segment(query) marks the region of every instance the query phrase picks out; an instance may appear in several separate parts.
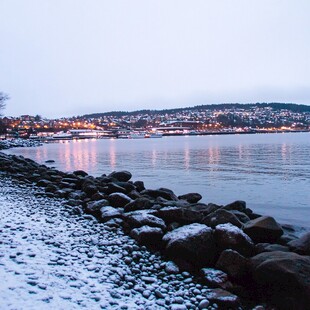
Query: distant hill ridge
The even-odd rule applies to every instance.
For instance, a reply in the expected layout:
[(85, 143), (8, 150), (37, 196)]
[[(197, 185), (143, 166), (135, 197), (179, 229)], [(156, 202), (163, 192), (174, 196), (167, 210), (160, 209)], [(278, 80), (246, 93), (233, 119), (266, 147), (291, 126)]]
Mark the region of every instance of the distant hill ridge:
[(99, 118), (105, 116), (123, 116), (127, 115), (148, 114), (150, 115), (167, 113), (171, 114), (184, 111), (195, 111), (212, 110), (235, 109), (250, 109), (256, 107), (260, 108), (264, 108), (268, 107), (274, 110), (287, 110), (298, 113), (310, 112), (310, 107), (309, 105), (289, 103), (249, 103), (245, 104), (235, 103), (224, 103), (220, 104), (199, 105), (191, 107), (179, 108), (166, 109), (158, 110), (152, 110), (146, 109), (128, 112), (129, 111), (114, 111), (101, 113), (97, 113), (87, 114), (82, 117), (89, 118)]

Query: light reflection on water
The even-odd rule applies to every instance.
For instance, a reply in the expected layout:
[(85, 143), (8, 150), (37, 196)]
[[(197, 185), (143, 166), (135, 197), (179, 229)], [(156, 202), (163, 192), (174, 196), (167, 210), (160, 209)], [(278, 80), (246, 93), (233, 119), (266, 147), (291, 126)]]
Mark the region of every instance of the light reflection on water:
[(52, 144), (47, 144), (38, 148), (22, 148), (6, 151), (10, 153), (20, 154), (42, 163), (49, 159), (54, 159), (56, 168), (66, 171), (81, 169), (96, 176), (116, 170), (128, 170), (132, 172), (134, 180), (143, 180), (148, 188), (166, 187), (174, 190), (176, 194), (183, 194), (189, 192), (198, 192), (202, 194), (204, 202), (212, 202), (223, 204), (239, 199), (247, 201), (249, 207), (253, 207), (258, 212), (273, 215), (288, 223), (293, 219), (302, 225), (310, 226), (310, 159), (310, 133), (297, 133), (295, 134), (281, 134), (214, 136), (170, 137), (159, 139), (115, 140), (83, 140)]

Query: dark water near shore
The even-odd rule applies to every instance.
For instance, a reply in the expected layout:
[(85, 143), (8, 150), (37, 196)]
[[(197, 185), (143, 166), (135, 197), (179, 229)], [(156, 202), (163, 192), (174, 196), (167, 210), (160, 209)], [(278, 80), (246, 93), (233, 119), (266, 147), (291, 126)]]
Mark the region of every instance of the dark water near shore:
[(115, 140), (83, 140), (48, 144), (38, 148), (22, 148), (12, 149), (5, 152), (26, 156), (42, 163), (49, 159), (55, 159), (53, 166), (61, 170), (68, 171), (82, 169), (96, 176), (116, 170), (128, 170), (132, 172), (134, 180), (143, 180), (147, 188), (167, 187), (173, 190), (177, 195), (192, 192), (199, 192), (203, 197), (203, 202), (212, 202), (220, 204), (225, 204), (237, 200), (245, 200), (249, 207), (260, 213), (275, 216), (280, 222), (310, 227), (310, 133), (291, 133), (289, 134), (272, 134), (213, 136), (166, 137), (159, 139)]

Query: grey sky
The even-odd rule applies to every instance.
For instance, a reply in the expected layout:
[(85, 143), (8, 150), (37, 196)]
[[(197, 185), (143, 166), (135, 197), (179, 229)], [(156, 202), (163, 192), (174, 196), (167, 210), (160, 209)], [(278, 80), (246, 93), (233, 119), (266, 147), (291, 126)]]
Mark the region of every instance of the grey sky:
[(310, 104), (310, 0), (204, 0), (198, 1), (166, 0), (0, 0), (0, 89), (11, 96), (4, 115), (39, 114), (49, 118), (115, 110), (155, 109), (190, 106), (207, 103), (235, 102), (290, 102)]

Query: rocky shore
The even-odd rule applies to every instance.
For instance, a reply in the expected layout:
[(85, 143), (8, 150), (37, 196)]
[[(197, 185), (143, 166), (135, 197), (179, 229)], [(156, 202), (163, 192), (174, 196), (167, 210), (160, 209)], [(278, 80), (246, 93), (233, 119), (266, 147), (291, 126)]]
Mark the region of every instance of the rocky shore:
[[(95, 178), (82, 171), (76, 171), (69, 173), (58, 171), (45, 165), (40, 165), (29, 159), (20, 156), (0, 154), (0, 170), (3, 176), (12, 178), (27, 187), (36, 187), (35, 196), (64, 201), (70, 212), (83, 215), (84, 219), (89, 219), (89, 225), (96, 223), (120, 234), (124, 233), (134, 239), (139, 247), (148, 249), (150, 257), (142, 261), (139, 268), (151, 268), (151, 273), (155, 270), (173, 275), (181, 275), (183, 283), (183, 295), (176, 302), (166, 301), (166, 292), (160, 290), (165, 281), (164, 279), (156, 291), (151, 291), (149, 299), (155, 298), (157, 307), (172, 309), (253, 309), (254, 305), (265, 304), (255, 309), (310, 309), (310, 232), (297, 238), (293, 227), (280, 225), (273, 217), (258, 215), (247, 207), (245, 201), (236, 201), (224, 206), (200, 203), (202, 196), (198, 193), (188, 193), (177, 197), (172, 190), (164, 188), (146, 190), (142, 181), (131, 182), (132, 174), (127, 171), (119, 171)], [(126, 265), (132, 268), (136, 263), (135, 251), (129, 250), (122, 256)], [(149, 258), (159, 253), (168, 263), (157, 265)], [(128, 279), (123, 283), (134, 283), (135, 275)], [(153, 282), (152, 276), (147, 274), (145, 282)], [(192, 295), (197, 286), (199, 298)]]
[(40, 146), (43, 144), (39, 141), (24, 139), (12, 139), (10, 140), (0, 140), (0, 150), (11, 149), (9, 148), (18, 147), (35, 147)]

